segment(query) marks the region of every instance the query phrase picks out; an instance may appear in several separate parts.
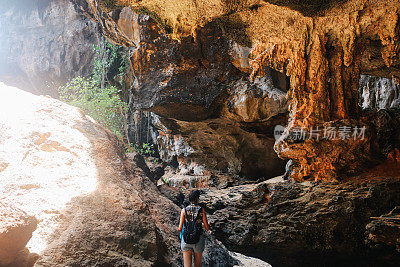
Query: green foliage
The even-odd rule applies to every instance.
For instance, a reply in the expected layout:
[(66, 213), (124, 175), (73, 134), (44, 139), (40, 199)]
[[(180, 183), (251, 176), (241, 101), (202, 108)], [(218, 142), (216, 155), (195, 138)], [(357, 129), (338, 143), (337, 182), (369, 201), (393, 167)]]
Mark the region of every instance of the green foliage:
[(102, 89), (99, 86), (98, 82), (94, 79), (90, 78), (76, 77), (64, 86), (59, 88), (60, 100), (77, 107), (81, 108), (86, 114), (90, 116), (98, 122), (112, 131), (121, 138), (124, 131), (124, 119), (123, 115), (128, 111), (128, 105), (120, 99), (119, 90), (114, 86), (108, 85)]
[(88, 115), (123, 139), (128, 140), (126, 133), (126, 117), (128, 109), (128, 105), (121, 99), (120, 95), (121, 91), (107, 80), (107, 74), (112, 66), (119, 64), (118, 60), (122, 61), (118, 67), (118, 71), (113, 79), (119, 76), (122, 84), (122, 78), (125, 73), (127, 63), (123, 60), (124, 56), (119, 46), (111, 44), (107, 39), (97, 46), (93, 45), (93, 48), (96, 53), (94, 60), (92, 74), (89, 78), (81, 77), (74, 78), (64, 86), (59, 88), (60, 100), (80, 108)]
[(106, 73), (110, 70), (113, 65), (118, 63), (118, 59), (122, 60), (117, 68), (117, 72), (113, 78), (114, 79), (119, 81), (120, 85), (124, 84), (123, 83), (123, 77), (125, 73), (128, 66), (128, 57), (121, 51), (120, 46), (113, 44), (106, 40), (98, 45), (91, 45), (96, 53), (94, 60), (93, 67), (93, 80), (103, 87), (106, 81)]
[(129, 148), (127, 148), (127, 153), (130, 149), (132, 152), (132, 150), (144, 156), (152, 156), (155, 152), (154, 145), (150, 143), (143, 143), (141, 146), (137, 144), (133, 145)]
[(126, 152), (136, 151), (145, 156), (150, 156), (156, 153), (152, 144), (134, 145), (130, 143), (128, 133), (128, 116), (129, 106), (122, 98), (124, 93), (129, 90), (124, 82), (130, 65), (129, 54), (119, 46), (111, 43), (106, 40), (96, 46), (92, 46), (95, 52), (95, 56), (93, 66), (93, 71), (89, 77), (77, 77), (68, 82), (66, 85), (59, 88), (60, 100), (80, 108), (88, 115), (105, 127), (116, 134), (126, 147)]
[(117, 75), (116, 75), (118, 79), (117, 79), (120, 85), (123, 86), (124, 78), (124, 76), (127, 72), (130, 66), (129, 55), (127, 54), (122, 53), (121, 55), (120, 53), (121, 62), (118, 68), (118, 70)]

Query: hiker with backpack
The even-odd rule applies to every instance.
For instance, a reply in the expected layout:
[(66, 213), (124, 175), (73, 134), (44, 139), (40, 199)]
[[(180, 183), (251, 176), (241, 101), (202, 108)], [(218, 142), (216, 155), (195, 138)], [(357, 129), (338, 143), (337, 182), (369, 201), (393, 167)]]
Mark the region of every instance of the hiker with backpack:
[(183, 209), (182, 209), (180, 217), (179, 229), (178, 229), (181, 233), (181, 248), (183, 252), (184, 263), (184, 267), (192, 267), (192, 254), (194, 254), (194, 267), (201, 267), (202, 259), (202, 254), (204, 250), (205, 246), (205, 237), (203, 231), (203, 224), (206, 230), (206, 231), (210, 231), (210, 227), (208, 223), (205, 211), (199, 204), (200, 190), (194, 190), (188, 196), (190, 204)]

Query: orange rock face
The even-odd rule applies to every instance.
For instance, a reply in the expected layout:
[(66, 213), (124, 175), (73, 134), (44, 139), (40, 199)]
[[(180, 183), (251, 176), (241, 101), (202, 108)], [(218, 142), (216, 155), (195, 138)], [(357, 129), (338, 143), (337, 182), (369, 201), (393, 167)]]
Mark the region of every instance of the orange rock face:
[[(291, 91), (289, 95), (291, 103), (289, 124), (285, 133), (275, 145), (275, 149), (280, 157), (294, 159), (299, 164), (291, 176), (298, 180), (313, 178), (324, 181), (336, 180), (362, 171), (368, 162), (379, 161), (379, 152), (373, 149), (375, 131), (370, 121), (374, 118), (370, 116), (364, 117), (359, 109), (357, 95), (360, 73), (385, 73), (389, 75), (396, 73), (397, 57), (399, 50), (397, 24), (397, 9), (399, 3), (367, 2), (362, 5), (356, 1), (350, 1), (340, 9), (334, 7), (325, 12), (324, 16), (308, 17), (299, 17), (298, 13), (285, 12), (294, 24), (293, 26), (280, 24), (280, 30), (286, 35), (279, 38), (279, 33), (273, 38), (259, 40), (253, 50), (253, 77), (261, 74), (265, 66), (271, 66), (289, 74), (291, 78)], [(343, 140), (319, 140), (311, 139), (294, 142), (291, 136), (297, 127), (303, 127), (308, 132), (318, 127), (325, 129), (333, 126), (337, 129), (348, 127), (352, 130), (356, 127), (368, 127), (364, 140), (347, 138)], [(372, 58), (370, 54), (379, 54), (372, 65), (364, 59)], [(284, 15), (273, 13), (266, 20), (276, 21), (275, 17)], [(382, 19), (389, 13), (390, 20)], [(252, 16), (242, 16), (248, 18)]]
[[(381, 115), (362, 112), (358, 104), (359, 75), (364, 74), (388, 77), (398, 76), (400, 72), (399, 18), (400, 2), (387, 0), (373, 1), (352, 0), (348, 1), (222, 1), (171, 1), (157, 0), (135, 1), (115, 0), (117, 1), (99, 1), (100, 5), (110, 2), (114, 3), (116, 7), (129, 6), (135, 10), (149, 14), (174, 38), (182, 40), (191, 34), (195, 37), (201, 27), (215, 20), (225, 35), (241, 45), (251, 47), (248, 64), (243, 58), (246, 50), (233, 49), (233, 64), (244, 73), (251, 73), (250, 78), (252, 82), (265, 76), (272, 68), (290, 76), (290, 90), (288, 94), (290, 117), (285, 133), (275, 144), (275, 150), (281, 158), (294, 160), (295, 166), (291, 176), (297, 180), (314, 179), (320, 181), (335, 181), (360, 172), (384, 159), (389, 151), (376, 144), (380, 138), (373, 121)], [(299, 127), (309, 131), (317, 128), (334, 127), (338, 129), (359, 129), (365, 127), (365, 138), (325, 139), (315, 139), (293, 140), (292, 135)], [(233, 115), (241, 117), (245, 122), (251, 116), (259, 116), (260, 106), (257, 101), (244, 102), (244, 109), (233, 111)], [(395, 132), (393, 127), (386, 131)], [(114, 34), (114, 39), (119, 40)]]
[[(148, 16), (134, 13), (127, 7), (112, 14), (114, 26), (136, 44), (136, 49), (132, 49), (131, 68), (134, 83), (130, 91), (134, 109), (151, 111), (161, 116), (163, 120), (153, 119), (152, 124), (158, 131), (153, 141), (157, 144), (162, 159), (167, 162), (182, 158), (189, 166), (194, 165), (204, 167), (210, 172), (216, 170), (249, 177), (253, 179), (274, 177), (283, 173), (285, 162), (277, 156), (273, 149), (274, 140), (272, 132), (275, 125), (268, 122), (279, 114), (286, 118), (288, 104), (286, 98), (288, 83), (286, 76), (272, 70), (266, 75), (251, 82), (248, 78), (250, 72), (249, 57), (250, 48), (242, 46), (224, 36), (216, 21), (212, 21), (194, 30), (194, 36), (185, 36), (179, 40), (174, 40), (164, 33), (155, 20)], [(106, 15), (99, 10), (90, 9), (85, 11), (95, 15), (99, 19)], [(180, 173), (185, 173), (187, 168), (181, 164), (178, 168)], [(113, 35), (113, 41), (119, 42), (118, 35)]]

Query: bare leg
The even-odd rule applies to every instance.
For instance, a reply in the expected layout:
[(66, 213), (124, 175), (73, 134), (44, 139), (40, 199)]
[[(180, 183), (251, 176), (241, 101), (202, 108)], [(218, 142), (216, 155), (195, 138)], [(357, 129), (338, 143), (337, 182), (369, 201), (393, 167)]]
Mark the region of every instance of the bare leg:
[(201, 267), (202, 259), (202, 253), (194, 253), (194, 267)]
[(184, 267), (192, 267), (192, 251), (183, 251), (184, 265)]

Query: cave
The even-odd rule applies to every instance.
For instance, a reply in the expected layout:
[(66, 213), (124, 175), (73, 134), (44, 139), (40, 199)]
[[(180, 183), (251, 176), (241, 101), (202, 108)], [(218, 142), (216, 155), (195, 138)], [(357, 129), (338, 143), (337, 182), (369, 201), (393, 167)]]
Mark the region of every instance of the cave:
[(17, 0), (0, 6), (0, 266), (184, 266), (178, 231), (179, 218), (191, 192), (199, 189), (201, 206), (207, 215), (210, 231), (204, 232), (203, 266), (397, 266), (400, 256), (400, 2), (388, 0), (231, 1), (211, 0)]

